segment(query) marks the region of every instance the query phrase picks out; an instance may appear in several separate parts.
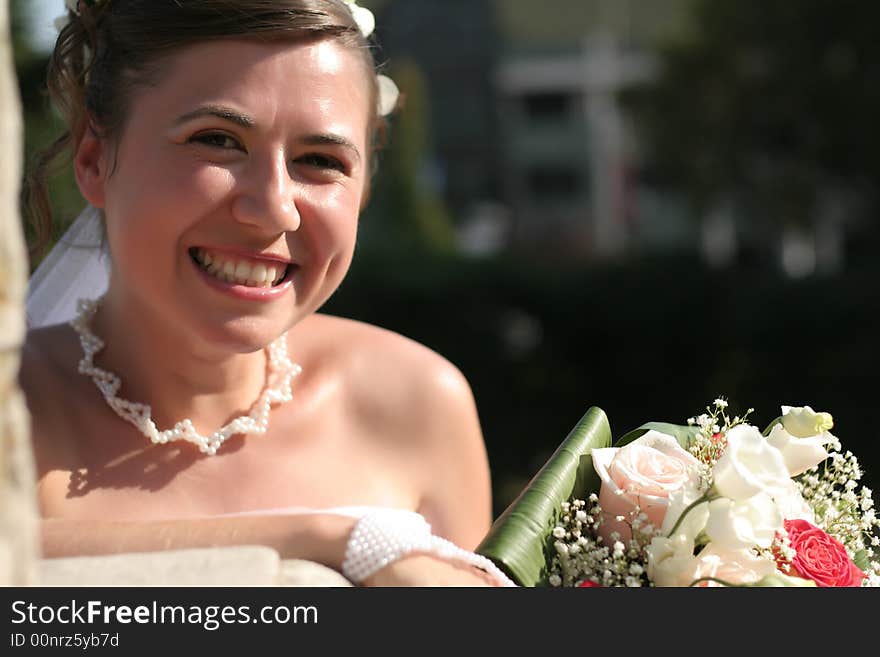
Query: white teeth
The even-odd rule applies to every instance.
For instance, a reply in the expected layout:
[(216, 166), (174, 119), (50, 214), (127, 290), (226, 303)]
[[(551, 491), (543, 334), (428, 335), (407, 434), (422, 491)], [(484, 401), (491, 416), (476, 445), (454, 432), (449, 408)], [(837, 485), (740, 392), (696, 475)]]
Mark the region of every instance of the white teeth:
[(260, 287), (269, 288), (276, 284), (285, 272), (285, 268), (278, 266), (266, 265), (262, 263), (252, 264), (247, 261), (224, 260), (202, 248), (198, 248), (195, 254), (198, 261), (204, 270), (222, 281), (253, 287)]
[(236, 279), (244, 282), (250, 277), (251, 269), (251, 264), (242, 261), (237, 264), (234, 275)]

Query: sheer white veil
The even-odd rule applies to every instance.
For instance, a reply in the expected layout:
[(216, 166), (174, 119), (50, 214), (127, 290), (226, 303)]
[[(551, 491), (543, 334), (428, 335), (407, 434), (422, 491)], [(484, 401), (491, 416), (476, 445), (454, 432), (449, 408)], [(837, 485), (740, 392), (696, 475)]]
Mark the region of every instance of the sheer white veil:
[(108, 287), (110, 271), (110, 259), (105, 244), (102, 215), (98, 209), (88, 205), (42, 261), (30, 278), (25, 309), (28, 329), (69, 321), (76, 313), (78, 299), (83, 298), (92, 299), (101, 296)]

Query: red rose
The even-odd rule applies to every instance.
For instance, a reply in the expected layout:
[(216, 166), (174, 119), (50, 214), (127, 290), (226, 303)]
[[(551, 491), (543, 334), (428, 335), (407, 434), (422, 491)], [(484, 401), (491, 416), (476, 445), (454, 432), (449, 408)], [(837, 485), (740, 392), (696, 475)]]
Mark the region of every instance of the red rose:
[(784, 525), (788, 535), (791, 548), (796, 551), (796, 555), (792, 560), (792, 567), (802, 577), (813, 580), (819, 587), (841, 587), (860, 586), (865, 575), (850, 559), (843, 544), (821, 529), (802, 519), (785, 520)]
[(590, 580), (585, 580), (579, 584), (577, 588), (589, 588), (596, 587), (601, 588), (601, 585)]

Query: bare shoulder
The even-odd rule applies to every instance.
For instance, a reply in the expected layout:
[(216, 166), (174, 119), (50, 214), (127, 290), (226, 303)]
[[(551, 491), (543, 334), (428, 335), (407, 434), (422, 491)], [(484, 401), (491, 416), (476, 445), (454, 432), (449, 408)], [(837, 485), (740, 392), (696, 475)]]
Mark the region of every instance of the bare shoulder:
[(491, 517), (491, 498), (488, 462), (475, 401), (469, 383), (458, 367), (432, 349), (393, 331), (351, 320), (324, 315), (309, 317), (309, 332), (320, 337), (320, 342), (312, 352), (334, 361), (345, 382), (347, 412), (362, 431), (396, 454), (406, 454), (421, 491), (419, 510), (428, 518), (436, 532), (465, 547), (473, 548), (487, 530)]
[(75, 335), (67, 325), (56, 325), (28, 331), (21, 353), (21, 364), (19, 381), (30, 403), (36, 404), (51, 397), (50, 393), (69, 382), (76, 369), (80, 356)]
[[(59, 451), (65, 443), (60, 438), (69, 434), (79, 415), (75, 401), (80, 385), (77, 368), (80, 357), (79, 344), (75, 334), (66, 324), (30, 330), (22, 347), (19, 383), (25, 396), (31, 419), (31, 433), (38, 465), (47, 466), (63, 456)], [(62, 399), (67, 403), (59, 403)]]
[(344, 376), (350, 403), (367, 416), (390, 414), (397, 423), (415, 422), (431, 416), (442, 416), (450, 414), (470, 413), (473, 402), (470, 386), (461, 371), (446, 358), (424, 345), (393, 331), (358, 321), (326, 315), (316, 315), (309, 318), (311, 333), (320, 337), (313, 352), (320, 354), (323, 362), (332, 361)]

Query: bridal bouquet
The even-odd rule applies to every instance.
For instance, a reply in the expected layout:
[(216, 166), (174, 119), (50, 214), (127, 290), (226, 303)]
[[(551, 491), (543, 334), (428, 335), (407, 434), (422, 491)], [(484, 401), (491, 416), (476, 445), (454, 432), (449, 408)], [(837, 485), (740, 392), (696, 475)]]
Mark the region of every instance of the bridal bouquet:
[(612, 448), (607, 420), (600, 410), (592, 408), (524, 491), (500, 517), (477, 551), (493, 559), (522, 585), (625, 587), (654, 586), (880, 586), (880, 561), (875, 559), (874, 548), (880, 545), (880, 521), (875, 514), (870, 489), (859, 486), (861, 471), (857, 458), (830, 432), (834, 425), (830, 414), (814, 412), (810, 407), (782, 407), (782, 414), (762, 431), (748, 422), (752, 409), (742, 416), (729, 416), (725, 399), (717, 399), (705, 414), (689, 419), (685, 425), (650, 422), (624, 436)]

